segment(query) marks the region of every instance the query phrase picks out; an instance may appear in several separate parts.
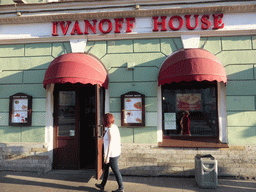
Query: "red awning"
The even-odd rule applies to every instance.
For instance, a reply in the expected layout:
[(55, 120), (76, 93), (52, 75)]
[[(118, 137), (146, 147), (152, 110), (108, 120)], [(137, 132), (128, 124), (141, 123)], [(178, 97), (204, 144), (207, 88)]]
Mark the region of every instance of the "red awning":
[(215, 81), (227, 83), (227, 79), (225, 70), (223, 66), (217, 57), (211, 53), (206, 50), (202, 49), (181, 49), (176, 52), (170, 55), (163, 63), (160, 70), (158, 80), (158, 85), (170, 84), (170, 83), (174, 82), (178, 83), (182, 81), (188, 82), (193, 81)]
[(91, 85), (98, 84), (108, 89), (108, 78), (107, 71), (103, 65), (99, 60), (92, 56), (88, 54), (72, 53), (68, 53), (70, 54), (65, 54), (58, 57), (53, 60), (46, 71), (43, 83), (44, 88), (45, 86), (51, 83), (55, 84), (56, 83), (70, 83), (93, 84)]

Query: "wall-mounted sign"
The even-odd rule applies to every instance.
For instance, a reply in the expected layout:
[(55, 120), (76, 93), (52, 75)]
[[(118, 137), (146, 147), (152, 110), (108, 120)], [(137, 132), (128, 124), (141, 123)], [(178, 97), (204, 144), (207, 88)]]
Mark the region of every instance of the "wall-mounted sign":
[[(136, 18), (132, 17), (122, 18), (106, 19), (96, 20), (96, 19), (80, 21), (56, 21), (52, 22), (52, 36), (67, 35), (84, 35), (99, 34), (120, 33), (130, 33), (134, 32), (134, 29), (142, 27), (143, 23), (140, 22), (136, 23)], [(224, 28), (223, 13), (218, 14), (212, 14), (197, 15), (199, 14), (191, 15), (186, 15), (160, 16), (162, 17), (155, 16), (151, 18), (152, 26), (151, 32), (166, 31), (178, 31), (182, 29), (191, 30), (204, 30), (211, 29), (215, 30)]]
[(32, 96), (22, 93), (17, 93), (17, 94), (10, 96), (9, 111), (9, 125), (12, 126), (31, 126), (32, 112)]
[(197, 110), (201, 110), (201, 94), (199, 93), (188, 93), (186, 94), (178, 94), (176, 95), (177, 99), (177, 110), (186, 110), (190, 111)]
[(137, 92), (129, 92), (121, 96), (121, 111), (122, 109), (121, 118), (121, 125), (124, 126), (145, 126), (145, 95), (141, 94)]

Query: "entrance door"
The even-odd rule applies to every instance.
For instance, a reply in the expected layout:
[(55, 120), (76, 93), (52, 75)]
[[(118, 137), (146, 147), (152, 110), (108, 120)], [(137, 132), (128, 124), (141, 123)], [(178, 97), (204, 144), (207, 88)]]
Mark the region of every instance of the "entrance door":
[(102, 126), (100, 126), (102, 117), (104, 113), (103, 107), (104, 105), (104, 90), (100, 91), (100, 89), (97, 85), (67, 84), (56, 84), (54, 94), (54, 159), (53, 166), (54, 168), (71, 169), (84, 169), (92, 168), (97, 170), (97, 176), (102, 168)]
[(98, 84), (95, 88), (96, 96), (97, 97), (96, 102), (97, 109), (96, 128), (96, 139), (97, 155), (96, 159), (97, 163), (96, 172), (96, 179), (99, 180), (102, 174), (103, 170), (103, 124), (104, 106), (104, 88), (100, 88), (100, 87)]
[(62, 85), (56, 85), (54, 95), (54, 141), (54, 168), (73, 169), (79, 169), (79, 163), (78, 159), (79, 155), (78, 135), (79, 127), (79, 109), (77, 99), (77, 91), (71, 87), (65, 87)]

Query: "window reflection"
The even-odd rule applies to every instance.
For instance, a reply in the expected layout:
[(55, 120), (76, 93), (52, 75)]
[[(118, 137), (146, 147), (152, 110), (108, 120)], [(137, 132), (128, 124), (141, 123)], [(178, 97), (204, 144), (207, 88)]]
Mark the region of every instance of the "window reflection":
[(182, 117), (182, 113), (186, 110), (188, 110), (190, 114), (189, 116), (190, 122), (190, 131), (192, 136), (217, 136), (218, 132), (217, 101), (217, 83), (203, 82), (194, 82), (186, 83), (175, 83), (163, 85), (162, 89), (162, 93), (163, 101), (162, 99), (163, 113), (163, 132), (165, 136), (176, 136), (181, 135), (181, 128), (180, 121)]

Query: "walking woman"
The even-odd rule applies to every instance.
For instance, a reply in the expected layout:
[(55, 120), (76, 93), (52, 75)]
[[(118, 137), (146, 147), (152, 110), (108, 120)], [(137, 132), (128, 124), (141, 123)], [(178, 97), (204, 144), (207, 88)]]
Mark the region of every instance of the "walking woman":
[(109, 168), (110, 166), (114, 174), (119, 187), (117, 190), (113, 191), (114, 192), (124, 192), (124, 188), (122, 178), (122, 176), (119, 170), (118, 163), (118, 159), (121, 153), (121, 142), (120, 133), (118, 128), (114, 123), (115, 120), (113, 115), (110, 113), (108, 113), (104, 115), (103, 122), (105, 129), (106, 127), (106, 132), (103, 139), (104, 145), (104, 159), (105, 167), (103, 175), (103, 179), (101, 183), (102, 184), (96, 184), (94, 185), (102, 191), (103, 191), (107, 181), (109, 174)]

